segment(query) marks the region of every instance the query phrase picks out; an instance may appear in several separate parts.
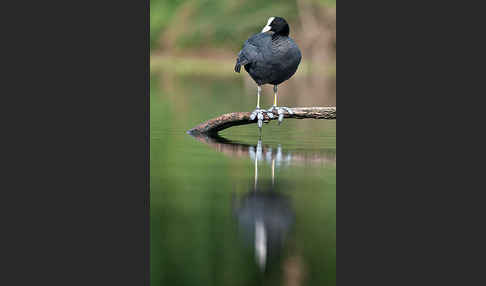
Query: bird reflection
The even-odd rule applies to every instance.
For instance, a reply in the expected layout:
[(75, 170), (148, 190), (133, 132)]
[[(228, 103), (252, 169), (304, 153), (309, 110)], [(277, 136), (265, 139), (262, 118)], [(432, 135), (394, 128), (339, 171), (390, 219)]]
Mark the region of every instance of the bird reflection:
[[(290, 198), (283, 193), (292, 189), (291, 185), (278, 178), (279, 168), (299, 164), (320, 164), (336, 166), (336, 153), (323, 150), (284, 150), (280, 144), (276, 146), (263, 145), (261, 138), (254, 144), (249, 144), (232, 141), (218, 135), (191, 135), (197, 140), (228, 156), (243, 158), (249, 158), (252, 162), (251, 167), (254, 172), (250, 190), (243, 194), (233, 196), (233, 212), (243, 239), (253, 250), (256, 263), (262, 272), (267, 272), (274, 265), (279, 265), (279, 260), (283, 251), (285, 242), (294, 224), (295, 217)], [(271, 168), (271, 179), (260, 176), (262, 169)], [(296, 264), (301, 267), (300, 263)]]
[(256, 148), (255, 155), (251, 157), (254, 162), (254, 182), (250, 191), (244, 194), (239, 198), (234, 200), (233, 205), (234, 213), (244, 240), (254, 247), (255, 260), (261, 271), (265, 271), (269, 263), (279, 258), (284, 246), (285, 239), (291, 228), (294, 222), (294, 213), (291, 206), (290, 198), (281, 193), (283, 187), (282, 183), (276, 185), (275, 178), (276, 159), (272, 158), (272, 174), (271, 181), (265, 180), (259, 182), (259, 168), (258, 163), (259, 159), (262, 154), (258, 146), (262, 147), (260, 142)]

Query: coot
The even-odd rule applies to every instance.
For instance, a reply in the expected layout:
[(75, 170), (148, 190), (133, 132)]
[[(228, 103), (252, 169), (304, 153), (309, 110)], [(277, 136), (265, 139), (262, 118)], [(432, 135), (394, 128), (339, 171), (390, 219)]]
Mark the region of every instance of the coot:
[[(261, 129), (265, 112), (271, 118), (273, 118), (272, 110), (276, 110), (279, 115), (278, 121), (280, 125), (283, 119), (283, 111), (285, 110), (292, 114), (290, 109), (286, 107), (277, 107), (277, 88), (279, 84), (289, 79), (296, 72), (301, 60), (301, 53), (297, 45), (289, 36), (289, 26), (285, 19), (278, 17), (270, 17), (261, 32), (250, 37), (244, 44), (236, 59), (235, 71), (239, 73), (242, 65), (252, 78), (257, 83), (257, 104), (256, 108), (251, 115), (251, 119), (258, 118), (258, 125)], [(270, 84), (274, 85), (274, 101), (273, 105), (270, 109), (266, 110), (260, 108), (261, 85)]]

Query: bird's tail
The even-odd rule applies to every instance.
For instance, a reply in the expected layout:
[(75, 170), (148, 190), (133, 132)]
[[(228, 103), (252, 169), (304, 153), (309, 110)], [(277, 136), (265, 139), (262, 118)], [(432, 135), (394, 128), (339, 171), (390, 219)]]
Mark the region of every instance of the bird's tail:
[(237, 61), (236, 66), (235, 64), (234, 70), (235, 72), (240, 73), (241, 67), (240, 63)]
[(240, 73), (241, 67), (242, 66), (244, 66), (249, 63), (249, 62), (244, 55), (240, 52), (236, 61), (236, 64), (234, 68), (235, 72)]

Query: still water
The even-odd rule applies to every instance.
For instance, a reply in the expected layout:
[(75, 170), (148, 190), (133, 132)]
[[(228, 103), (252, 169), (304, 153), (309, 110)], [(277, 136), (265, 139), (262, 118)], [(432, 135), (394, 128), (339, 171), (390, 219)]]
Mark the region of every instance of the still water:
[[(329, 120), (304, 120), (286, 119), (279, 127), (275, 121), (263, 126), (263, 136), (259, 138), (256, 125), (239, 126), (222, 131), (218, 137), (192, 137), (185, 132), (203, 121), (227, 112), (253, 110), (256, 90), (249, 90), (241, 79), (211, 78), (153, 74), (151, 80), (150, 188), (151, 196), (151, 285), (336, 285), (336, 122)], [(292, 94), (283, 92), (279, 104), (293, 106), (298, 103)], [(271, 87), (264, 89), (264, 107), (272, 103)]]

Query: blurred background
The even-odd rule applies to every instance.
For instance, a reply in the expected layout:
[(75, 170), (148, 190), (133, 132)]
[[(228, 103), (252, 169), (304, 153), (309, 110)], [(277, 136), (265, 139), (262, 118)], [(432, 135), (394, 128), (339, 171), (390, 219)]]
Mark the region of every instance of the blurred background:
[[(335, 84), (336, 64), (336, 0), (294, 0), (272, 1), (246, 0), (213, 0), (209, 1), (173, 0), (152, 0), (150, 10), (150, 23), (151, 71), (163, 71), (181, 75), (207, 75), (243, 81), (246, 95), (253, 96), (256, 91), (255, 83), (249, 77), (232, 72), (237, 54), (247, 38), (261, 30), (270, 16), (283, 16), (289, 23), (291, 36), (299, 46), (303, 55), (303, 60), (293, 80), (283, 83), (279, 91), (279, 98), (296, 106), (309, 106), (336, 105)], [(264, 99), (271, 103), (271, 87), (265, 86)], [(170, 86), (171, 79), (163, 85)], [(300, 96), (290, 98), (292, 93)]]
[[(262, 1), (150, 0), (150, 46), (151, 50), (150, 107), (151, 285), (335, 285), (336, 122), (329, 120), (285, 120), (279, 127), (274, 121), (263, 126), (263, 137), (259, 139), (256, 125), (232, 127), (222, 132), (220, 137), (192, 137), (185, 132), (199, 123), (227, 112), (252, 111), (256, 104), (256, 85), (244, 70), (239, 74), (233, 71), (237, 54), (248, 37), (261, 31), (270, 16), (281, 16), (290, 23), (290, 35), (301, 48), (303, 59), (296, 74), (279, 86), (279, 106), (336, 106), (336, 2), (331, 0)], [(266, 84), (263, 88), (262, 107), (270, 107), (273, 100), (272, 86)], [(263, 233), (264, 241), (256, 239), (256, 233)], [(260, 259), (263, 253), (265, 257), (263, 267)]]

